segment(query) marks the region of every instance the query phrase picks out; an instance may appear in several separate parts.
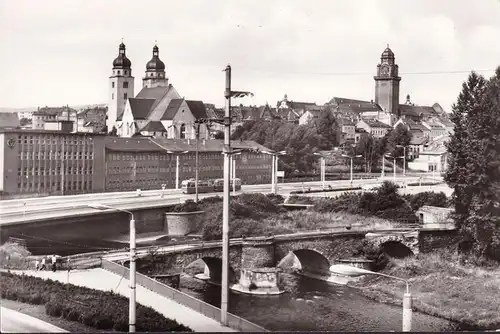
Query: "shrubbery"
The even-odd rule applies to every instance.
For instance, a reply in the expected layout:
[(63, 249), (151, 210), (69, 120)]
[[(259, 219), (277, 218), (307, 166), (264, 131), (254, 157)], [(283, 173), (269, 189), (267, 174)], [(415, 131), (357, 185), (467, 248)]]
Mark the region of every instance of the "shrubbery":
[[(44, 280), (37, 277), (7, 273), (2, 273), (2, 283), (0, 287), (0, 297), (8, 299), (38, 305), (45, 304), (46, 313), (51, 316), (62, 317), (70, 321), (78, 321), (84, 324), (98, 329), (124, 331), (128, 331), (128, 320), (126, 316), (128, 309), (128, 299), (112, 292), (106, 292), (73, 285), (50, 280)], [(190, 333), (191, 329), (165, 317), (151, 308), (137, 304), (137, 331), (144, 332), (186, 331)]]
[(293, 191), (289, 194), (305, 194), (310, 193), (329, 192), (337, 192), (344, 191), (359, 190), (363, 189), (360, 187), (355, 187), (337, 188), (333, 188), (329, 187), (328, 189), (317, 189), (311, 190), (313, 189)]
[(192, 200), (187, 200), (183, 203), (181, 203), (174, 206), (170, 211), (171, 212), (192, 212), (201, 211), (200, 205), (196, 203)]

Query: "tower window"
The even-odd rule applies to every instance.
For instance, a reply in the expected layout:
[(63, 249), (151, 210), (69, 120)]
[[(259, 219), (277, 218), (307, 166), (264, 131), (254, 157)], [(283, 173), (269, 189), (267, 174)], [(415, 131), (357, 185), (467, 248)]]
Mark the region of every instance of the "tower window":
[(127, 69), (126, 71), (125, 69), (124, 74), (127, 75), (128, 73)]
[(130, 83), (126, 82), (123, 82), (123, 88), (128, 88), (128, 84)]
[(115, 82), (112, 82), (112, 88), (115, 88)]
[(114, 100), (114, 93), (112, 93), (112, 100)]
[(121, 73), (120, 69), (119, 71), (118, 69), (117, 74), (120, 75)]
[(124, 99), (126, 100), (128, 96), (128, 94), (126, 93), (124, 93)]

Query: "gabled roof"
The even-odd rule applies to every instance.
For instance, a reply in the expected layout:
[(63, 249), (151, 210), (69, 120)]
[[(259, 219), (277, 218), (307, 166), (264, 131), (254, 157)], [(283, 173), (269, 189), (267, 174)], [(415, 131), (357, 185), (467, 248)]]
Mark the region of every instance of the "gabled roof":
[(317, 106), (315, 102), (300, 102), (290, 101), (286, 103), (290, 108), (295, 109), (306, 109), (309, 107)]
[(207, 118), (207, 114), (205, 106), (203, 102), (202, 101), (186, 100), (186, 102), (189, 108), (195, 119), (199, 120), (197, 119)]
[(161, 119), (162, 120), (173, 120), (184, 100), (185, 99), (172, 99), (169, 104), (166, 110)]
[(371, 101), (367, 101), (351, 99), (339, 97), (333, 97), (328, 103), (328, 104), (336, 107), (336, 112), (347, 112), (353, 114), (357, 114), (365, 112), (376, 112), (381, 111), (380, 106)]
[(428, 117), (433, 116), (437, 116), (438, 114), (434, 108), (433, 107), (425, 106), (420, 106), (409, 104), (400, 104), (399, 106), (399, 110), (401, 114), (401, 115), (405, 115), (409, 116), (418, 117), (421, 115)]
[(0, 113), (0, 128), (4, 128), (8, 127), (11, 128), (20, 127), (20, 121), (18, 113), (4, 112), (6, 113)]
[(166, 132), (166, 130), (165, 128), (160, 121), (149, 121), (140, 131), (162, 132)]
[(147, 117), (156, 101), (156, 100), (152, 99), (140, 98), (129, 98), (129, 102), (134, 119), (135, 120), (143, 120), (147, 119)]
[(154, 111), (157, 106), (169, 91), (171, 87), (171, 85), (164, 87), (152, 87), (148, 88), (146, 87), (142, 89), (136, 97), (136, 99), (153, 99), (156, 101), (155, 102), (150, 109), (150, 113)]

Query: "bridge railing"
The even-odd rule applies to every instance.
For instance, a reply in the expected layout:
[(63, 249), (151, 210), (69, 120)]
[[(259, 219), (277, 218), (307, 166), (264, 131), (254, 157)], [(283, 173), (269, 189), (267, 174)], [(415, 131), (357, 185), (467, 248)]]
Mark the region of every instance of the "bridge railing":
[[(216, 321), (220, 321), (221, 313), (221, 309), (204, 302), (160, 282), (140, 273), (136, 273), (136, 280), (137, 284), (150, 290), (160, 295), (173, 300), (182, 305), (192, 309)], [(266, 332), (267, 330), (262, 327), (242, 318), (228, 312), (228, 326), (233, 329), (245, 332)], [(116, 263), (103, 259), (102, 262), (102, 268), (121, 276), (125, 277), (129, 277), (129, 269)]]

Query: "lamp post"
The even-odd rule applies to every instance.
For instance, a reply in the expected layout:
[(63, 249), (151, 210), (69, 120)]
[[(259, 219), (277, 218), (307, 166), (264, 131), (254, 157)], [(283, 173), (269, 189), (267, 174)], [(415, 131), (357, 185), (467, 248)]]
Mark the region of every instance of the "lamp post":
[(403, 308), (402, 331), (407, 332), (411, 331), (412, 317), (412, 297), (409, 288), (409, 282), (402, 278), (372, 271), (364, 269), (342, 264), (338, 264), (330, 267), (330, 271), (337, 274), (348, 276), (375, 275), (384, 277), (405, 282), (406, 286), (406, 290), (403, 296)]
[(114, 210), (124, 212), (130, 214), (130, 239), (129, 241), (130, 245), (129, 262), (130, 260), (129, 271), (130, 290), (129, 305), (129, 332), (135, 332), (136, 328), (136, 258), (136, 235), (134, 214), (130, 211), (114, 207), (108, 205), (98, 204), (89, 204), (88, 206), (95, 209), (102, 210)]
[(396, 145), (396, 147), (402, 147), (403, 149), (403, 180), (405, 177), (405, 173), (406, 157), (406, 146), (402, 145)]
[(230, 156), (233, 154), (239, 154), (243, 150), (235, 151), (231, 150), (231, 143), (230, 139), (231, 131), (231, 97), (238, 97), (253, 96), (253, 93), (241, 91), (231, 91), (231, 66), (228, 64), (224, 70), (226, 72), (224, 97), (226, 101), (225, 110), (225, 114), (223, 122), (224, 126), (224, 146), (223, 150), (224, 156), (224, 174), (223, 207), (222, 242), (222, 271), (221, 294), (221, 323), (226, 326), (228, 325), (228, 320), (227, 316), (228, 310), (228, 301), (229, 291), (228, 287), (229, 263), (229, 225), (230, 203), (230, 185), (231, 175)]
[(356, 158), (362, 157), (362, 155), (348, 155), (342, 154), (342, 158), (343, 157), (350, 159), (350, 181), (351, 187), (353, 184), (353, 159)]
[(323, 154), (315, 152), (314, 155), (316, 155), (320, 157), (320, 164), (322, 188), (324, 190), (326, 185), (325, 184), (326, 180), (325, 176), (326, 168), (326, 164), (325, 157)]
[(272, 193), (276, 194), (278, 192), (277, 185), (277, 181), (278, 161), (278, 157), (286, 154), (286, 151), (261, 151), (262, 153), (267, 154), (272, 156), (272, 171), (271, 175), (272, 181), (271, 186), (272, 184)]
[(385, 155), (385, 157), (393, 159), (393, 181), (395, 184), (396, 180), (396, 159), (398, 158), (402, 158), (402, 156), (394, 157), (396, 156), (390, 155)]

